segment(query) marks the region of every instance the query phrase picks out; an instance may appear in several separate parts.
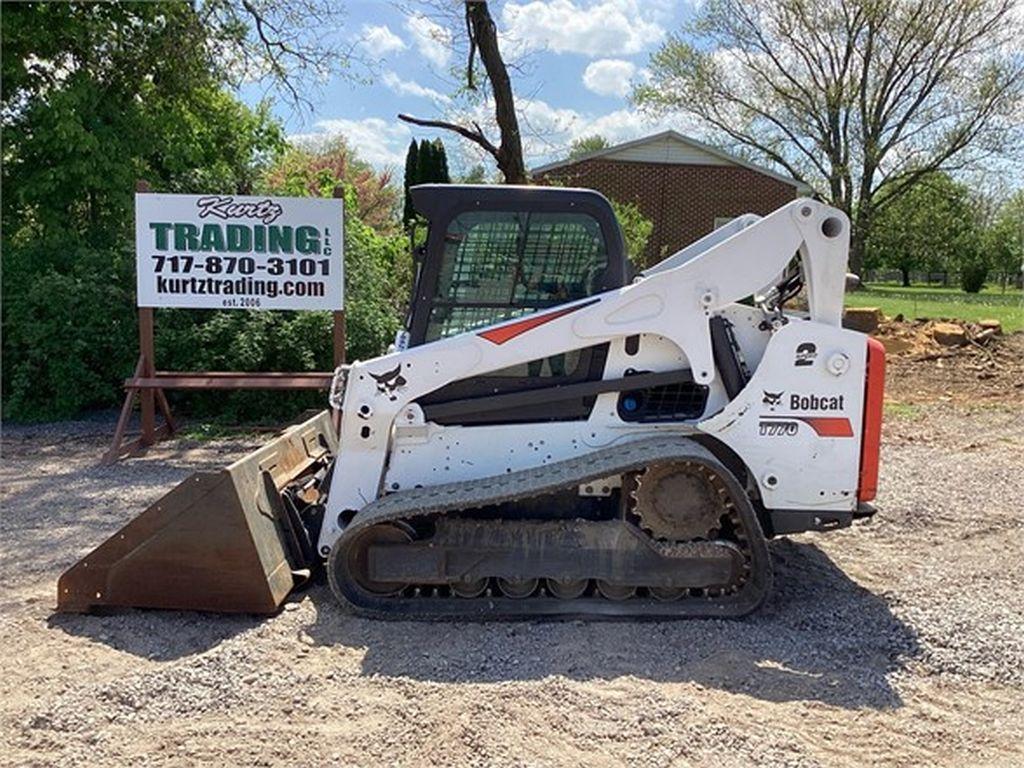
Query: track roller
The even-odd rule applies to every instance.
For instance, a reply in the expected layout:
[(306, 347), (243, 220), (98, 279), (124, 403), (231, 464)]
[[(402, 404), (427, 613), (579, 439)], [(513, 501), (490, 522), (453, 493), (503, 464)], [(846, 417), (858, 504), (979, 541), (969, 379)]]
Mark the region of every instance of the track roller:
[(602, 580), (597, 580), (596, 584), (598, 592), (607, 599), (614, 601), (625, 601), (632, 597), (636, 594), (636, 586), (614, 584), (610, 582)]
[(682, 588), (672, 587), (651, 587), (649, 590), (652, 597), (656, 600), (664, 602), (669, 602), (680, 599), (685, 594), (686, 590)]
[(499, 578), (497, 580), (498, 588), (504, 596), (515, 599), (524, 599), (530, 597), (536, 590), (539, 584), (539, 580), (535, 578), (531, 579), (509, 579)]
[(569, 600), (578, 598), (582, 596), (586, 590), (589, 583), (588, 579), (570, 579), (562, 580), (549, 578), (545, 580), (545, 587), (550, 594), (558, 599)]
[(454, 581), (450, 583), (450, 588), (453, 594), (459, 597), (470, 599), (478, 597), (484, 594), (488, 586), (488, 578), (480, 578), (478, 579)]

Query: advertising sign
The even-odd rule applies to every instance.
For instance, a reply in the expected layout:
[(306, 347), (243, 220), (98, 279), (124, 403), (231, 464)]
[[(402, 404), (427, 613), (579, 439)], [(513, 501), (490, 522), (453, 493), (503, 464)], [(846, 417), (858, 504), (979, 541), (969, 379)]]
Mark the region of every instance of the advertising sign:
[(137, 304), (141, 307), (163, 307), (316, 310), (339, 310), (343, 308), (343, 200), (229, 195), (188, 195), (145, 193), (136, 195)]

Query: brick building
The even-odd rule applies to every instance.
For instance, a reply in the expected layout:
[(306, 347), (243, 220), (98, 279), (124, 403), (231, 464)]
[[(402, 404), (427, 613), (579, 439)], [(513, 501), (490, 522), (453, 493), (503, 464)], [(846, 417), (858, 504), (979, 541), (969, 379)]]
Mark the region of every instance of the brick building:
[(654, 225), (645, 256), (648, 263), (659, 260), (705, 235), (722, 223), (744, 213), (766, 214), (808, 191), (802, 184), (786, 176), (758, 166), (673, 131), (668, 131), (614, 146), (573, 159), (549, 164), (533, 169), (532, 177), (535, 182), (592, 188), (619, 202), (635, 204)]

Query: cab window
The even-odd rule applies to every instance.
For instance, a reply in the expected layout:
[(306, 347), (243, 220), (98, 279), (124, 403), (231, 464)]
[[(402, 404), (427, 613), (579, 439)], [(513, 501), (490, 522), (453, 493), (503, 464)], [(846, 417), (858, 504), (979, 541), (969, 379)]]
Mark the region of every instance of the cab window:
[(599, 224), (593, 217), (582, 213), (549, 213), (502, 211), (474, 211), (463, 213), (452, 219), (444, 235), (444, 247), (425, 340), (430, 341), (493, 324), (554, 305), (586, 297), (599, 291), (602, 276), (608, 266), (608, 252)]

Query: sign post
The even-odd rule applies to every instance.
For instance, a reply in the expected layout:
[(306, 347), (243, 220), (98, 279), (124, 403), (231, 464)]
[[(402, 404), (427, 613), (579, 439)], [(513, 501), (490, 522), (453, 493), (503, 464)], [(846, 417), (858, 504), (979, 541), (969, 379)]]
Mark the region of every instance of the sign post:
[[(176, 428), (164, 389), (329, 389), (333, 373), (164, 372), (156, 370), (154, 330), (155, 308), (165, 307), (262, 310), (275, 309), (332, 311), (332, 342), (334, 367), (345, 362), (344, 255), (343, 191), (339, 186), (331, 199), (264, 197), (232, 195), (175, 195), (150, 193), (147, 182), (138, 182), (136, 200), (137, 299), (139, 323), (139, 357), (133, 377), (125, 381), (126, 396), (105, 463), (136, 452), (173, 433)], [(136, 397), (140, 403), (140, 436), (124, 441)], [(165, 422), (156, 426), (157, 408)]]

